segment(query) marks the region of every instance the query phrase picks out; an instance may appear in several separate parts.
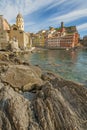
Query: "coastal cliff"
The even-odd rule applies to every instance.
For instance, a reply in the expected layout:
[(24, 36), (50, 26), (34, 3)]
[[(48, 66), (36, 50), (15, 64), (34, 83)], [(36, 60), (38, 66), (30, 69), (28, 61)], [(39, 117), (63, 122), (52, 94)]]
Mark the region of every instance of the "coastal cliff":
[(20, 60), (15, 54), (9, 54), (0, 54), (0, 107), (0, 130), (87, 130), (87, 89), (83, 85), (77, 84), (73, 82), (65, 80), (59, 76), (50, 72), (43, 72), (39, 67), (35, 66), (33, 66), (30, 64)]

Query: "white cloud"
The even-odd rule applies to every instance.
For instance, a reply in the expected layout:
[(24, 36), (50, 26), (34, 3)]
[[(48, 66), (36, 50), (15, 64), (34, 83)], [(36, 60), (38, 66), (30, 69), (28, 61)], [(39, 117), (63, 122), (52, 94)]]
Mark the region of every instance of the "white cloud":
[(8, 0), (10, 1), (5, 0), (1, 0), (0, 3), (1, 1), (0, 6), (0, 13), (4, 15), (5, 17), (6, 18), (10, 21), (14, 19), (16, 16), (18, 12), (20, 12), (24, 15), (26, 15), (38, 10), (47, 5), (52, 3), (54, 0), (33, 0), (35, 1), (31, 0), (14, 0), (16, 1), (12, 0)]
[[(56, 1), (52, 0), (8, 0), (10, 1), (6, 0), (1, 0), (0, 3), (1, 1), (0, 6), (0, 13), (4, 15), (6, 19), (10, 22), (15, 18), (18, 12), (20, 12), (24, 15), (28, 15), (48, 5), (50, 5), (46, 10), (50, 9), (56, 6), (58, 6), (60, 9), (60, 6), (58, 5), (62, 4), (61, 8), (64, 10), (66, 7), (67, 6), (69, 7), (68, 8), (71, 8), (72, 6), (73, 5), (77, 5), (78, 3), (78, 5), (75, 10), (71, 12), (64, 15), (63, 14), (60, 16), (57, 15), (58, 14), (60, 13), (58, 11), (56, 14), (58, 17), (54, 17), (51, 19), (49, 20), (52, 21), (60, 21), (58, 22), (62, 21), (69, 22), (85, 16), (87, 16), (87, 11), (86, 7), (85, 9), (80, 9), (83, 8), (87, 3), (87, 2), (83, 2), (83, 0), (75, 1), (77, 0), (70, 0), (72, 1), (64, 0), (54, 0)], [(52, 16), (56, 16), (54, 15), (52, 14)], [(70, 5), (72, 5), (71, 6), (68, 6), (69, 5)]]
[(83, 23), (85, 24), (78, 25), (77, 28), (79, 31), (86, 31), (87, 29), (87, 23)]
[(86, 8), (84, 9), (76, 10), (66, 14), (56, 17), (55, 17), (49, 20), (52, 21), (54, 21), (57, 22), (55, 21), (59, 22), (63, 21), (67, 23), (78, 19), (84, 17), (86, 17), (87, 15), (87, 9)]
[(53, 5), (47, 6), (49, 7), (45, 10), (48, 10), (56, 6), (60, 6), (59, 5), (64, 3), (64, 2), (68, 0), (60, 0), (62, 1), (55, 0), (57, 1), (52, 4)]

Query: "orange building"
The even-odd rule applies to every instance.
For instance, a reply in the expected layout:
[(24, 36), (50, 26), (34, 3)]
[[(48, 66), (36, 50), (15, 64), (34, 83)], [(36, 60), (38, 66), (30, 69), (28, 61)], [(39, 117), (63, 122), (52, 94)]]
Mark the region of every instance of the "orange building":
[(69, 48), (73, 48), (77, 46), (78, 44), (78, 37), (77, 33), (73, 33), (75, 34), (70, 34), (66, 35), (63, 37), (61, 37), (60, 42), (60, 47)]
[(54, 31), (53, 35), (52, 33), (50, 38), (49, 36), (46, 40), (46, 47), (48, 48), (52, 48), (50, 49), (54, 48), (52, 49), (57, 48), (73, 48), (77, 46), (78, 45), (79, 35), (77, 31), (76, 26), (66, 27), (64, 27), (64, 23), (62, 22), (61, 21), (61, 26), (59, 29), (58, 27), (55, 33)]
[(72, 34), (69, 34), (67, 35), (54, 37), (48, 38), (46, 42), (47, 42), (47, 48), (73, 48), (77, 46), (78, 44), (78, 34), (76, 33)]

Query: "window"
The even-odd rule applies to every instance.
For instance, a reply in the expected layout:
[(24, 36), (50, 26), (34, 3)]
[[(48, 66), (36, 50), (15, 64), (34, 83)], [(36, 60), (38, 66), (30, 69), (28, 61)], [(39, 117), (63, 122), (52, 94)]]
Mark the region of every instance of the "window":
[(24, 32), (21, 31), (20, 33), (22, 34)]
[(13, 30), (17, 30), (16, 26), (15, 28), (14, 26)]

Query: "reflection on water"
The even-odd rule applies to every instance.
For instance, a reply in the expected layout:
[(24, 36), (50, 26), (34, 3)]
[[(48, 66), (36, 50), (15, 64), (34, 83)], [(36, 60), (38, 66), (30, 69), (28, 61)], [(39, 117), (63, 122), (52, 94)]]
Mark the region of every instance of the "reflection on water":
[(48, 50), (50, 51), (44, 50), (46, 51), (43, 51), (31, 54), (32, 55), (24, 55), (24, 56), (26, 60), (28, 59), (32, 64), (37, 65), (37, 64), (41, 66), (42, 68), (46, 70), (50, 70), (59, 74), (65, 78), (66, 79), (72, 80), (78, 82), (82, 83), (86, 83), (87, 81), (87, 50), (77, 50), (73, 51), (69, 50), (70, 51), (62, 50)]

